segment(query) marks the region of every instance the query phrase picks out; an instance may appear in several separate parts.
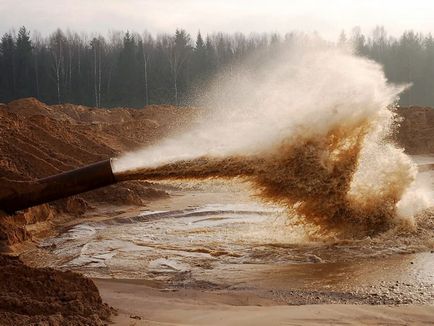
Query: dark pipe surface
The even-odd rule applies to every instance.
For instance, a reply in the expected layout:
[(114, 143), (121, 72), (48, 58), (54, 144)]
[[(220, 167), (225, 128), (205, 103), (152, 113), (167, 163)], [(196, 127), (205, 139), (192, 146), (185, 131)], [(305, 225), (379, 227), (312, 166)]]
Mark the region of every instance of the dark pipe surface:
[(8, 213), (13, 213), (20, 210), (70, 196), (113, 184), (116, 180), (113, 174), (111, 164), (111, 159), (102, 161), (56, 175), (30, 182), (17, 183), (15, 187), (8, 188), (4, 194), (0, 195), (0, 209)]

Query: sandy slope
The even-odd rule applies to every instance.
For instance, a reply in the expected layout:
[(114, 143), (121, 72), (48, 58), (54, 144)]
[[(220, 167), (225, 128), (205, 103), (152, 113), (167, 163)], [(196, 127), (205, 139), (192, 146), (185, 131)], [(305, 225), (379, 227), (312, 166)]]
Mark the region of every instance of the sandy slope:
[[(134, 109), (96, 109), (70, 104), (49, 106), (33, 98), (26, 98), (0, 105), (0, 196), (16, 186), (15, 180), (26, 181), (55, 174), (114, 156), (122, 152), (129, 151), (156, 141), (175, 131), (188, 125), (188, 121), (193, 121), (198, 111), (193, 109), (180, 109), (169, 106), (149, 106), (142, 110)], [(27, 210), (13, 217), (0, 217), (0, 250), (5, 250), (4, 248), (31, 238), (28, 225), (51, 220), (63, 213), (76, 217), (81, 215), (98, 203), (121, 205), (144, 205), (146, 201), (166, 196), (165, 192), (151, 187), (146, 183), (138, 181), (137, 182), (123, 183), (56, 202), (56, 211), (46, 205)]]

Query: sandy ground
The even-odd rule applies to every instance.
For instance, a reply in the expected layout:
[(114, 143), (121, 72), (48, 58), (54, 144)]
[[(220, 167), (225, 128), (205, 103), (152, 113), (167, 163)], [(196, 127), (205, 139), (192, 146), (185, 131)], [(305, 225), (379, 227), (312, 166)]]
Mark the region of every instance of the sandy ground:
[[(95, 211), (78, 225), (74, 223), (64, 225), (66, 232), (42, 245), (39, 249), (20, 256), (29, 264), (78, 271), (93, 278), (104, 302), (117, 309), (119, 314), (112, 319), (115, 325), (379, 325), (434, 325), (434, 251), (429, 245), (432, 238), (432, 210), (425, 224), (419, 222), (421, 230), (410, 234), (393, 232), (377, 238), (315, 245), (296, 245), (276, 239), (278, 229), (272, 229), (270, 238), (255, 238), (254, 226), (265, 230), (272, 225), (257, 223), (257, 219), (239, 220), (232, 215), (244, 214), (237, 211), (231, 212), (234, 204), (252, 199), (243, 192), (223, 191), (218, 187), (211, 192), (193, 188), (174, 191), (171, 197), (150, 202), (143, 212), (132, 208), (115, 212), (113, 207)], [(220, 205), (216, 211), (203, 210), (204, 204), (219, 203), (230, 204), (226, 209)], [(218, 244), (218, 255), (212, 255)], [(238, 255), (229, 255), (233, 250)]]
[[(151, 254), (152, 247), (143, 246), (143, 252), (136, 256), (137, 251), (117, 252), (117, 259), (109, 258), (105, 267), (99, 263), (94, 267), (86, 263), (71, 268), (89, 276), (100, 275), (109, 279), (93, 278), (104, 302), (117, 309), (119, 314), (112, 318), (114, 325), (340, 325), (425, 325), (434, 324), (434, 293), (432, 268), (434, 263), (434, 254), (430, 252), (391, 254), (381, 258), (369, 257), (342, 261), (345, 252), (366, 256), (367, 252), (351, 248), (372, 245), (368, 243), (352, 243), (332, 250), (340, 259), (336, 262), (325, 254), (331, 250), (324, 248), (314, 253), (324, 258), (327, 262), (290, 264), (273, 263), (273, 259), (287, 257), (291, 251), (286, 251), (285, 247), (265, 247), (271, 260), (263, 258), (255, 264), (223, 264), (224, 256), (209, 257), (210, 261), (216, 261), (220, 264), (209, 270), (200, 265), (187, 276), (181, 271), (153, 270), (144, 263)], [(166, 219), (137, 222), (132, 218), (139, 213), (135, 208), (115, 215), (112, 209), (111, 219), (105, 211), (94, 212), (90, 220), (108, 226), (107, 233), (96, 233), (90, 240), (83, 238), (84, 245), (79, 254), (84, 254), (92, 243), (100, 243), (105, 239), (112, 244), (108, 252), (98, 250), (90, 258), (91, 262), (116, 248), (111, 241), (121, 238), (123, 232), (148, 224), (152, 229), (145, 228), (143, 235), (155, 237), (150, 244), (162, 246), (167, 242), (166, 236), (171, 233), (170, 225), (177, 220), (181, 223), (185, 218), (176, 218), (168, 224), (163, 223)], [(218, 198), (225, 202), (240, 202), (245, 196), (241, 193), (225, 193), (217, 192), (181, 191), (169, 198), (153, 202), (146, 208), (146, 212), (176, 211), (182, 208), (213, 202)], [(169, 250), (155, 253), (160, 258), (169, 254), (168, 261), (188, 249), (182, 241), (177, 248), (173, 238)], [(81, 232), (70, 234), (65, 246), (58, 244), (56, 250), (64, 251), (70, 245), (80, 244), (76, 238), (82, 236)], [(126, 257), (136, 257), (140, 262), (141, 266), (127, 264)], [(110, 271), (117, 261), (123, 269), (122, 273)], [(213, 239), (219, 234), (208, 233), (217, 228), (213, 227), (204, 233), (211, 234)], [(56, 265), (61, 269), (70, 269), (71, 265)], [(381, 250), (390, 249), (387, 241)], [(118, 223), (125, 227), (119, 234)], [(31, 256), (38, 257), (36, 252), (30, 252)], [(129, 238), (129, 234), (124, 232), (123, 237)], [(275, 255), (283, 249), (282, 256)], [(122, 274), (125, 278), (134, 277), (138, 279), (123, 279)], [(181, 262), (191, 262), (186, 258)], [(200, 221), (204, 216), (197, 216)], [(188, 232), (182, 235), (188, 237)], [(204, 248), (209, 244), (204, 242)]]
[(118, 315), (112, 318), (115, 325), (255, 325), (397, 325), (429, 325), (434, 324), (434, 306), (430, 305), (419, 306), (415, 305), (391, 306), (353, 305), (338, 304), (332, 305), (327, 304), (321, 305), (286, 306), (282, 305), (274, 306), (266, 300), (258, 300), (248, 295), (229, 296), (212, 294), (194, 290), (183, 290), (175, 292), (166, 292), (152, 288), (139, 282), (116, 280), (94, 280), (100, 291), (103, 300), (109, 304), (118, 308)]

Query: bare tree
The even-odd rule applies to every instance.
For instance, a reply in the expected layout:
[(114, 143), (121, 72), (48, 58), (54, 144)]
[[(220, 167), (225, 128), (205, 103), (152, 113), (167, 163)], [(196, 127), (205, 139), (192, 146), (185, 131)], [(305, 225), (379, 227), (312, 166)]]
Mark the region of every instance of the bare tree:
[(119, 55), (123, 42), (123, 32), (115, 31), (116, 32), (111, 31), (109, 34), (107, 50), (111, 55), (110, 55), (108, 64), (109, 66), (107, 74), (106, 97), (111, 97), (111, 91), (112, 79)]
[(39, 64), (38, 60), (39, 56), (39, 52), (42, 46), (43, 41), (42, 38), (41, 34), (38, 32), (34, 32), (33, 34), (32, 41), (34, 48), (33, 54), (34, 58), (35, 87), (36, 93), (37, 98), (40, 98), (39, 73)]
[(93, 39), (91, 42), (92, 51), (93, 55), (93, 67), (94, 85), (95, 107), (101, 107), (101, 99), (102, 77), (102, 54), (104, 47), (105, 42), (103, 36), (93, 37)]
[(143, 49), (142, 48), (143, 52), (144, 74), (144, 78), (145, 98), (145, 102), (144, 100), (145, 105), (149, 105), (149, 92), (148, 73), (148, 69), (150, 58), (150, 54), (153, 48), (154, 44), (152, 37), (149, 33), (145, 32), (144, 32), (142, 37), (143, 41), (142, 43)]
[(62, 75), (64, 72), (64, 51), (65, 37), (60, 29), (58, 29), (50, 36), (50, 50), (53, 60), (53, 67), (55, 80), (56, 84), (57, 94), (57, 98), (59, 105), (61, 102), (61, 85)]
[(69, 100), (71, 100), (72, 96), (72, 88), (73, 68), (73, 64), (74, 50), (73, 52), (74, 44), (74, 34), (69, 30), (67, 30), (66, 36), (66, 40), (65, 44), (67, 51), (67, 62), (65, 76), (65, 82), (64, 82), (68, 101)]
[(168, 38), (167, 49), (168, 58), (170, 66), (170, 70), (172, 75), (174, 91), (175, 101), (176, 106), (179, 106), (179, 96), (178, 81), (181, 70), (188, 58), (191, 53), (192, 48), (190, 44), (190, 36), (183, 30), (176, 30), (175, 36)]

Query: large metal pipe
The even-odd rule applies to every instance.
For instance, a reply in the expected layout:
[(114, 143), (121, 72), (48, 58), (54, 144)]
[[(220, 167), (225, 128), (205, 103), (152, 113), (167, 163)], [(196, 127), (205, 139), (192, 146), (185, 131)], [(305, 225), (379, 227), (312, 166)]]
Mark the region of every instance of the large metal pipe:
[(0, 195), (0, 209), (10, 214), (20, 210), (56, 200), (102, 187), (110, 185), (117, 182), (112, 170), (111, 158), (107, 160), (98, 162), (70, 171), (64, 172), (60, 174), (37, 180), (33, 182), (17, 183), (16, 185), (9, 188)]

